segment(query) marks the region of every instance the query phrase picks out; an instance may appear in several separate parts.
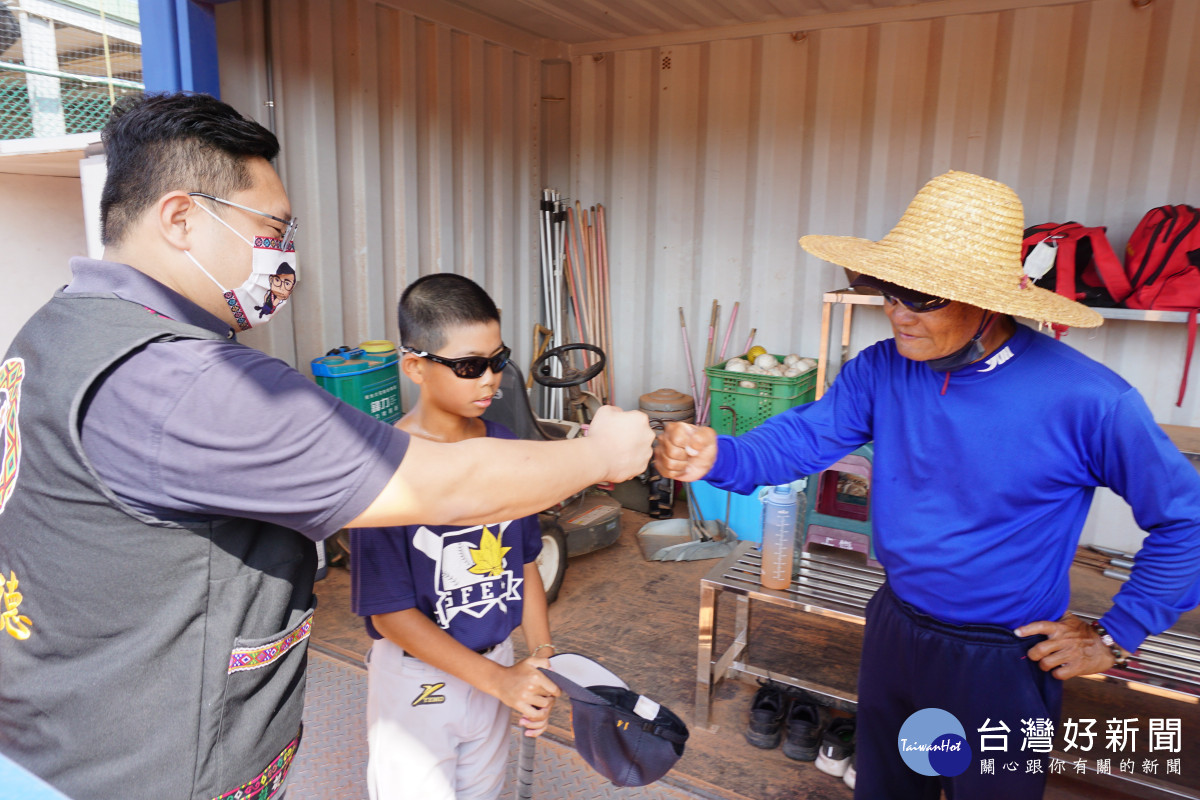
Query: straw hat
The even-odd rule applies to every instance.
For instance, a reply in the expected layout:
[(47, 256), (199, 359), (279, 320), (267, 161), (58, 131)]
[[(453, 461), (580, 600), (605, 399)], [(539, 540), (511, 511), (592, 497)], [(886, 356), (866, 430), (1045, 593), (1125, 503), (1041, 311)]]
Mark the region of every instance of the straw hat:
[(1021, 201), (1012, 189), (1001, 183), (969, 173), (950, 171), (928, 182), (917, 194), (896, 226), (879, 242), (854, 237), (807, 235), (798, 240), (806, 251), (834, 264), (921, 292), (1006, 314), (1075, 327), (1097, 327), (1104, 319), (1094, 310), (1025, 280), (1021, 258), (1024, 220)]

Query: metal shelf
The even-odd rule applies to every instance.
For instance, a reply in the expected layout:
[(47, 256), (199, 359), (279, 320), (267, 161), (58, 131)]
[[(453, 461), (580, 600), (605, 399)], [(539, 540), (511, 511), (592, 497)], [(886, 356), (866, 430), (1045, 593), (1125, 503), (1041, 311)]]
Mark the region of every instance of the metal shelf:
[(1094, 308), (1101, 316), (1110, 319), (1115, 319), (1135, 321), (1186, 323), (1188, 316), (1188, 312), (1176, 311), (1146, 310), (1119, 308)]

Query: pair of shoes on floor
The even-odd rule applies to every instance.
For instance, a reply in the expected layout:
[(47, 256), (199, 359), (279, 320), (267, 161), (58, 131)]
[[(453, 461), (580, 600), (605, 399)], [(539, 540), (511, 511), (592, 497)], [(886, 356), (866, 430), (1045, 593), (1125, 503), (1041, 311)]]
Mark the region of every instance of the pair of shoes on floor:
[(855, 717), (838, 717), (831, 721), (821, 736), (819, 752), (816, 758), (816, 768), (835, 777), (841, 777), (848, 786), (854, 788), (856, 773), (854, 762), (856, 723)]
[(773, 681), (761, 684), (752, 701), (749, 721), (745, 736), (750, 745), (763, 749), (771, 749), (783, 742), (783, 753), (794, 760), (811, 761), (817, 758), (821, 729), (821, 717), (819, 707), (808, 697)]
[(746, 740), (753, 746), (762, 749), (771, 749), (778, 746), (782, 738), (782, 728), (784, 719), (789, 709), (790, 698), (784, 686), (772, 681), (762, 682), (751, 703), (749, 720), (745, 735)]

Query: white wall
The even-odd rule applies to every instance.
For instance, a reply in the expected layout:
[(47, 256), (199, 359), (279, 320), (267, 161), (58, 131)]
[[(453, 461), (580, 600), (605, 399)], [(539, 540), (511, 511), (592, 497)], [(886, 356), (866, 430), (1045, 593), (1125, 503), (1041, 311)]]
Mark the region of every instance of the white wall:
[(87, 253), (79, 178), (0, 173), (0, 240), (5, 243), (4, 257), (0, 265), (0, 282), (5, 288), (0, 294), (0, 354), (6, 351), (12, 339), (27, 319), (60, 288), (70, 282), (69, 258)]

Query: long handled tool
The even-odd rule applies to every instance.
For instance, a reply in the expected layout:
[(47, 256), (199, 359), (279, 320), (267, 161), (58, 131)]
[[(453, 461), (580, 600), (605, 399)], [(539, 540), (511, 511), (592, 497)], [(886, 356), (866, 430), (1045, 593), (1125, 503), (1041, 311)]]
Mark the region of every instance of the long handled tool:
[(740, 302), (735, 302), (731, 314), (718, 358), (718, 362), (724, 362), (726, 357), (727, 349), (740, 306)]
[(521, 800), (530, 800), (532, 796), (532, 790), (534, 766), (537, 737), (526, 736), (523, 728), (520, 732), (521, 742), (517, 767), (517, 784), (516, 799)]
[[(713, 299), (704, 361), (702, 367), (706, 369), (713, 364), (714, 347), (719, 309), (718, 301)], [(703, 425), (708, 417), (709, 382), (706, 371), (700, 391), (700, 403), (696, 410), (698, 424)]]
[[(566, 333), (563, 323), (563, 262), (565, 257), (564, 238), (567, 217), (562, 208), (561, 194), (555, 189), (544, 189), (540, 206), (540, 243), (542, 274), (543, 311), (546, 327), (551, 333), (548, 347), (556, 347), (565, 343)], [(548, 389), (544, 396), (543, 416), (556, 419), (563, 416), (563, 394), (561, 389)], [(562, 362), (556, 361), (550, 364), (551, 374), (558, 379), (562, 377)]]
[[(729, 522), (732, 493), (726, 489), (726, 498), (725, 517), (723, 531), (723, 535), (728, 539), (731, 535), (729, 528)], [(732, 421), (731, 428), (731, 435), (737, 436), (737, 413), (730, 405), (720, 405), (719, 410), (728, 412), (731, 416)]]
[(698, 414), (700, 404), (700, 400), (697, 388), (686, 324), (683, 308), (679, 306), (679, 314), (683, 338), (685, 356), (693, 401)]
[[(600, 346), (609, 354), (613, 353), (611, 301), (609, 279), (610, 281), (607, 235), (607, 223), (604, 205), (597, 204), (596, 211), (598, 285), (601, 313), (603, 336)], [(613, 402), (614, 389), (613, 384), (615, 370), (607, 369), (604, 374), (605, 382), (605, 397), (609, 402)]]

